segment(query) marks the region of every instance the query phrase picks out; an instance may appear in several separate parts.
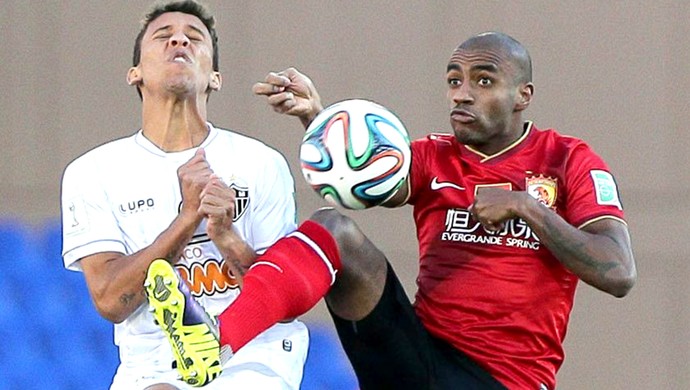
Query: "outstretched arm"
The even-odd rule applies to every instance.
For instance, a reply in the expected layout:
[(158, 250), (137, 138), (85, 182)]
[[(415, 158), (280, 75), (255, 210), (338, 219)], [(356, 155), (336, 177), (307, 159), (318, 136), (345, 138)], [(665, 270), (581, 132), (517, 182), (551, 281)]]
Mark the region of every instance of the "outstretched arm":
[[(305, 130), (322, 109), (324, 109), (319, 95), (311, 79), (296, 69), (291, 67), (280, 72), (270, 72), (263, 81), (254, 84), (253, 91), (256, 95), (266, 96), (268, 104), (278, 113), (291, 115), (299, 118)], [(381, 206), (386, 207), (397, 207), (403, 205), (407, 199), (409, 190), (408, 185), (408, 178), (394, 196)]]
[(532, 229), (544, 244), (563, 265), (585, 282), (616, 297), (623, 297), (629, 292), (636, 280), (636, 269), (627, 225), (617, 219), (605, 218), (591, 223), (580, 229), (576, 228), (568, 223), (559, 215), (541, 204), (526, 192), (510, 191), (494, 188), (480, 191), (477, 195), (470, 211), (479, 222), (489, 230), (500, 230), (506, 221), (513, 218), (522, 218)]

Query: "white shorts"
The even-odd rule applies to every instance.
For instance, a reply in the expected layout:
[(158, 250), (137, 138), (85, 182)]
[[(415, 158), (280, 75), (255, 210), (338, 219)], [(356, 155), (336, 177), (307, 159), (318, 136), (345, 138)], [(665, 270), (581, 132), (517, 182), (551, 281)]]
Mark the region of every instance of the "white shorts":
[[(309, 335), (306, 326), (297, 320), (289, 323), (279, 323), (265, 331), (243, 347), (226, 362), (220, 376), (202, 388), (205, 390), (226, 389), (243, 389), (247, 388), (262, 389), (299, 390), (303, 375), (304, 365), (306, 361), (309, 343)], [(177, 380), (178, 372), (172, 368), (172, 351), (168, 365), (154, 364), (146, 366), (129, 367), (125, 365), (120, 365), (111, 385), (110, 390), (134, 390), (143, 389), (154, 384), (166, 383), (185, 390), (199, 389)]]

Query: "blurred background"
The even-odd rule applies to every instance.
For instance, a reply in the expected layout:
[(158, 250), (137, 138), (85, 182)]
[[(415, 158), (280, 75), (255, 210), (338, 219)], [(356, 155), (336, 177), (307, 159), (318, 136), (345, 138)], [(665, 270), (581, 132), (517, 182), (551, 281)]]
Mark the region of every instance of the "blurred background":
[[(444, 76), (451, 51), (468, 36), (488, 30), (499, 30), (514, 36), (530, 50), (534, 66), (535, 98), (526, 116), (542, 128), (552, 127), (585, 140), (608, 161), (617, 179), (631, 230), (640, 279), (630, 295), (620, 301), (581, 283), (566, 340), (566, 360), (558, 376), (559, 389), (690, 389), (690, 335), (688, 239), (690, 199), (689, 117), (690, 87), (690, 2), (681, 0), (577, 1), (382, 1), (235, 1), (207, 0), (217, 19), (223, 89), (210, 98), (209, 117), (214, 124), (256, 137), (284, 152), (296, 178), (300, 220), (323, 204), (301, 178), (296, 159), (302, 132), (298, 120), (273, 113), (263, 99), (252, 95), (250, 86), (270, 72), (294, 66), (311, 76), (326, 103), (356, 96), (376, 100), (394, 110), (405, 122), (413, 139), (432, 131), (449, 132)], [(59, 199), (62, 170), (69, 162), (92, 147), (118, 137), (130, 135), (140, 127), (140, 102), (135, 90), (124, 82), (140, 21), (151, 1), (27, 0), (0, 0), (0, 161), (0, 244), (3, 275), (0, 279), (0, 362), (0, 388), (106, 389), (118, 361), (109, 323), (95, 314), (81, 274), (64, 270), (60, 254)], [(415, 288), (417, 249), (410, 207), (393, 210), (349, 212), (389, 257), (412, 298)], [(357, 387), (322, 303), (303, 318), (311, 327), (314, 340), (303, 389), (353, 389)]]

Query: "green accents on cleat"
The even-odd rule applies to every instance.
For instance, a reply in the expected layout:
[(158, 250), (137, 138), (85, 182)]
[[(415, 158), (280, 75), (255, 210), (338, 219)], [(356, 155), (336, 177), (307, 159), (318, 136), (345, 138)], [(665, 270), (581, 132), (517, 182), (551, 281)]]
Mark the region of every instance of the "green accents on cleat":
[(157, 324), (165, 334), (172, 348), (180, 378), (190, 385), (198, 387), (206, 385), (219, 376), (222, 370), (221, 363), (219, 338), (214, 323), (205, 311), (193, 298), (186, 284), (179, 276), (172, 266), (165, 260), (157, 259), (149, 267), (144, 285), (151, 311)]

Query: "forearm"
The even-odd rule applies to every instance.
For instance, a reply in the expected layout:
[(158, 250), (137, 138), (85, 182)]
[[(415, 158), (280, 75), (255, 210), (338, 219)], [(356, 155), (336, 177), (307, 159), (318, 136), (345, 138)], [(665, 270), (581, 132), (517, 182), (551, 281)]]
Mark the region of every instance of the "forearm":
[(253, 248), (247, 244), (237, 232), (232, 228), (221, 237), (218, 237), (213, 240), (222, 255), (224, 260), (241, 288), (243, 284), (243, 277), (249, 268), (254, 262), (257, 257), (257, 255)]
[(82, 260), (82, 265), (93, 300), (100, 314), (113, 322), (118, 323), (124, 320), (128, 317), (146, 301), (143, 285), (148, 268), (152, 261), (159, 258), (163, 258), (174, 264), (178, 261), (185, 246), (191, 239), (198, 224), (198, 220), (180, 215), (173, 222), (168, 229), (164, 231), (148, 246), (130, 255), (125, 255), (113, 253), (90, 256)]
[(585, 282), (596, 288), (618, 297), (626, 295), (632, 286), (636, 276), (626, 229), (626, 235), (609, 233), (612, 229), (608, 229), (609, 225), (620, 223), (613, 220), (596, 222), (608, 228), (596, 233), (580, 230), (571, 225), (556, 213), (546, 207), (536, 204), (528, 207), (523, 212), (522, 217), (534, 231), (540, 240), (563, 265)]

